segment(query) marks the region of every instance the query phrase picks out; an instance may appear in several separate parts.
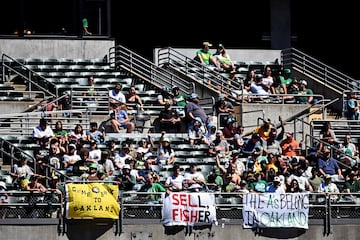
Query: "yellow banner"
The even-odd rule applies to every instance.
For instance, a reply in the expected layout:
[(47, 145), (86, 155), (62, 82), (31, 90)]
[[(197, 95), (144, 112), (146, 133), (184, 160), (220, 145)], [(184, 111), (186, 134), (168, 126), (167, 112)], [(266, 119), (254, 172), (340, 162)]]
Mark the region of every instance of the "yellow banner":
[(114, 185), (100, 183), (96, 183), (76, 184), (70, 183), (72, 184), (66, 184), (66, 188), (67, 202), (66, 207), (67, 213), (66, 217), (69, 219), (74, 218), (102, 218), (117, 219), (119, 218), (120, 206), (117, 200), (118, 198), (118, 187)]

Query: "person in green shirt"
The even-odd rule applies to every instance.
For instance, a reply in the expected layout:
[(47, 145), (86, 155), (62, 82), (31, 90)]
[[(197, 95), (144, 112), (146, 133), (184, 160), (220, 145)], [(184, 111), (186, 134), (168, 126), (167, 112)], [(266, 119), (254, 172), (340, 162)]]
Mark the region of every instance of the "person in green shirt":
[(211, 43), (207, 42), (203, 42), (203, 48), (197, 51), (196, 52), (195, 60), (199, 61), (202, 65), (208, 66), (212, 65), (220, 67), (210, 50), (209, 50), (212, 45)]
[[(146, 177), (146, 182), (144, 186), (140, 189), (140, 192), (156, 193), (165, 192), (167, 191), (162, 184), (158, 182), (159, 178), (158, 180), (159, 176), (155, 173), (153, 172), (149, 172)], [(146, 203), (151, 203), (155, 204), (160, 202), (161, 198), (161, 195), (159, 194), (148, 194), (146, 198)]]
[(257, 172), (256, 171), (255, 175), (254, 175), (256, 180), (250, 183), (249, 187), (249, 191), (252, 192), (264, 193), (265, 192), (268, 185), (268, 183), (267, 181), (263, 179), (263, 173)]
[(360, 180), (357, 180), (355, 175), (352, 171), (348, 176), (347, 180), (346, 180), (343, 188), (343, 192), (348, 193), (356, 193), (360, 192)]
[(184, 93), (180, 92), (180, 90), (178, 86), (174, 86), (172, 89), (173, 99), (173, 101), (176, 106), (185, 107), (186, 104), (189, 99), (189, 96)]
[(302, 96), (296, 97), (298, 103), (303, 104), (315, 104), (319, 101), (312, 95), (314, 94), (312, 90), (308, 88), (307, 87), (307, 83), (305, 80), (301, 80), (300, 83), (300, 88), (297, 94)]
[(83, 31), (83, 35), (92, 35), (92, 34), (89, 30), (89, 26), (87, 18), (83, 18), (82, 21)]
[(285, 68), (282, 76), (281, 74), (279, 77), (282, 85), (285, 84), (287, 88), (289, 87), (293, 80), (291, 77), (291, 70), (287, 68)]
[(189, 97), (189, 96), (182, 92), (180, 92), (180, 90), (178, 86), (173, 86), (172, 91), (173, 99), (173, 103), (176, 107), (176, 110), (181, 118), (184, 118), (185, 116), (185, 108), (187, 101), (188, 103)]

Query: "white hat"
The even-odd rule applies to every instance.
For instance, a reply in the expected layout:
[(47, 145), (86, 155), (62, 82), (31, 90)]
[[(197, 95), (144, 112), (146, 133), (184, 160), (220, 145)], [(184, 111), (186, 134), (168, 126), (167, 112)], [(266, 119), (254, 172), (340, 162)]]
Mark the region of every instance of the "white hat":
[(136, 153), (140, 153), (144, 154), (148, 152), (148, 149), (144, 148), (140, 147), (142, 148), (139, 147), (136, 151)]
[(199, 96), (195, 93), (191, 93), (190, 98), (191, 99), (199, 98), (197, 97)]
[(6, 190), (7, 189), (6, 184), (5, 182), (1, 181), (0, 182), (0, 187), (2, 187)]
[(166, 137), (161, 141), (165, 142), (169, 142), (170, 144), (170, 139)]
[(299, 83), (302, 84), (303, 84), (307, 86), (307, 82), (304, 80), (303, 80)]
[(281, 180), (279, 176), (275, 176), (273, 180), (275, 182), (281, 182)]
[(74, 144), (70, 144), (69, 143), (68, 148), (72, 148), (76, 149), (76, 145)]
[(129, 164), (125, 164), (123, 167), (123, 169), (131, 169)]
[(283, 182), (285, 181), (285, 179), (284, 175), (279, 175), (280, 182), (284, 183)]

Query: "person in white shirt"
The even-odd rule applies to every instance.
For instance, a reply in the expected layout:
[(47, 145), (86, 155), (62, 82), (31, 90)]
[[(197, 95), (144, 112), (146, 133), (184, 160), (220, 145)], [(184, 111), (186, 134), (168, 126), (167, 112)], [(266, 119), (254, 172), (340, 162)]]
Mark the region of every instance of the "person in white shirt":
[(48, 138), (49, 139), (54, 137), (54, 135), (53, 131), (49, 125), (48, 124), (46, 119), (42, 118), (41, 118), (38, 126), (34, 127), (32, 135), (38, 142), (42, 141), (44, 138)]
[(121, 103), (126, 104), (126, 98), (124, 94), (124, 93), (121, 92), (122, 88), (122, 85), (120, 84), (116, 84), (114, 88), (115, 89), (109, 90), (109, 100), (111, 107), (115, 109), (117, 105), (119, 105)]
[(183, 184), (185, 179), (183, 175), (181, 173), (180, 165), (176, 164), (173, 167), (173, 174), (167, 178), (165, 182), (164, 187), (167, 188), (171, 191), (182, 191), (183, 189)]
[(122, 170), (123, 166), (127, 163), (125, 162), (134, 158), (128, 153), (130, 153), (130, 149), (128, 145), (123, 145), (119, 153), (115, 155), (114, 160), (114, 167), (118, 170)]
[(69, 144), (68, 149), (68, 153), (63, 155), (65, 156), (63, 157), (64, 161), (64, 167), (66, 168), (67, 172), (72, 172), (73, 170), (73, 165), (77, 162), (82, 160), (80, 155), (77, 154), (76, 145), (74, 144)]
[(101, 150), (97, 148), (97, 145), (95, 141), (93, 141), (91, 142), (90, 143), (89, 155), (89, 159), (91, 162), (98, 163), (100, 161), (102, 152), (101, 151)]
[(190, 166), (190, 170), (187, 172), (185, 172), (184, 177), (186, 181), (186, 184), (189, 190), (197, 192), (202, 190), (205, 183), (205, 178), (203, 174), (201, 172), (197, 171), (197, 166), (195, 163), (191, 163)]
[(99, 170), (103, 169), (105, 173), (105, 177), (112, 176), (114, 174), (115, 170), (115, 168), (112, 160), (110, 158), (109, 160), (110, 154), (108, 151), (109, 150), (105, 150), (101, 152), (101, 158), (98, 163), (99, 163)]
[(264, 76), (265, 75), (262, 80), (262, 82), (268, 91), (270, 91), (270, 89), (274, 82), (274, 80), (272, 76), (272, 71), (270, 67), (268, 65), (265, 70)]
[(332, 182), (332, 176), (328, 174), (325, 177), (325, 182), (321, 183), (318, 189), (318, 192), (321, 193), (331, 194), (330, 197), (330, 198), (332, 201), (336, 201), (337, 200), (339, 196), (337, 194), (341, 193), (340, 192), (336, 184)]

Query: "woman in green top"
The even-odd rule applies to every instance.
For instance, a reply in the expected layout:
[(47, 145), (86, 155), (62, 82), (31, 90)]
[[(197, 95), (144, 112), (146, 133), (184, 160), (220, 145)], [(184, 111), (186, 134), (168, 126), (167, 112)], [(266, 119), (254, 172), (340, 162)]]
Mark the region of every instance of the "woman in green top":
[(65, 129), (63, 129), (62, 121), (61, 123), (61, 121), (57, 121), (55, 124), (55, 129), (53, 130), (54, 134), (55, 137), (60, 138), (65, 138), (67, 141), (68, 133)]

